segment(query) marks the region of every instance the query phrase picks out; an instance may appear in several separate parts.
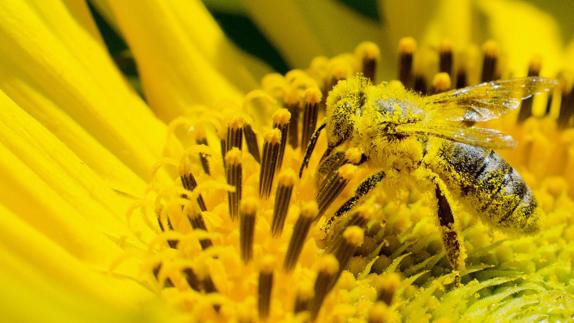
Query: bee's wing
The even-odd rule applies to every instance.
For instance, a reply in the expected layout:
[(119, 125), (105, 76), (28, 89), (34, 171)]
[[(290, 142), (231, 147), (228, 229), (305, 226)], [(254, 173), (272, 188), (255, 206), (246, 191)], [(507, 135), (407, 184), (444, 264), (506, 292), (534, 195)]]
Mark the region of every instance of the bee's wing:
[(512, 148), (516, 146), (516, 142), (512, 137), (494, 129), (475, 127), (468, 127), (459, 122), (446, 122), (442, 122), (405, 124), (397, 127), (397, 130), (401, 133), (411, 135), (428, 135), (471, 145), (489, 148)]
[(439, 120), (474, 122), (480, 122), (498, 118), (511, 110), (515, 109), (519, 106), (521, 101), (530, 97), (535, 94), (547, 92), (551, 90), (557, 86), (558, 82), (552, 79), (540, 77), (528, 77), (505, 80), (501, 80), (483, 83), (477, 85), (445, 92), (423, 98), (427, 111), (427, 118)]

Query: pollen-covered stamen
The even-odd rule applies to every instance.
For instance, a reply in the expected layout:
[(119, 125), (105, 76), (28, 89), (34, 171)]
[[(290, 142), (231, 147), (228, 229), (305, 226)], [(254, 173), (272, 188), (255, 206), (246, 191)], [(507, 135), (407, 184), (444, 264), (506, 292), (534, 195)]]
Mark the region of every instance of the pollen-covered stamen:
[(273, 276), (274, 278), (273, 270), (275, 259), (271, 256), (266, 256), (262, 261), (262, 262), (259, 274), (258, 285), (258, 311), (260, 319), (265, 319), (269, 317), (271, 306), (271, 297), (273, 286)]
[(288, 142), (294, 149), (298, 147), (299, 135), (299, 119), (301, 107), (299, 98), (298, 94), (296, 90), (291, 90), (286, 96), (284, 100), (285, 101), (285, 105), (290, 114), (288, 129)]
[(494, 80), (496, 77), (497, 57), (498, 51), (496, 43), (493, 41), (488, 41), (484, 43), (482, 48), (483, 52), (483, 61), (481, 75), (481, 82), (486, 82)]
[(395, 294), (400, 285), (400, 276), (396, 273), (387, 273), (379, 277), (378, 281), (376, 282), (375, 287), (377, 291), (377, 301), (381, 301), (388, 305), (391, 305)]
[(558, 126), (562, 129), (566, 128), (570, 126), (570, 120), (574, 114), (574, 88), (570, 87), (567, 91), (565, 88), (562, 92), (562, 95), (558, 120)]
[(287, 143), (288, 132), (291, 116), (290, 112), (286, 109), (279, 109), (274, 113), (272, 117), (273, 123), (273, 128), (279, 129), (281, 133), (280, 140), (279, 153), (276, 165), (276, 169), (280, 169), (283, 161), (284, 156)]
[(324, 301), (330, 291), (336, 282), (337, 275), (339, 271), (339, 264), (335, 256), (329, 254), (323, 257), (319, 260), (318, 273), (314, 286), (314, 296), (310, 303), (309, 310), (311, 314), (311, 320), (315, 320), (317, 317)]
[(413, 86), (414, 91), (415, 91), (421, 94), (427, 94), (428, 89), (427, 86), (426, 80), (424, 76), (424, 75), (417, 73), (415, 75), (414, 84), (414, 88)]
[(243, 132), (245, 137), (245, 139), (247, 146), (248, 151), (259, 164), (261, 161), (260, 153), (258, 144), (257, 140), (257, 136), (250, 124), (246, 123), (243, 128)]
[[(189, 221), (192, 228), (205, 231), (207, 232), (207, 228), (203, 217), (202, 212), (194, 207), (188, 207), (190, 206), (184, 208), (187, 217)], [(200, 239), (199, 241), (201, 246), (204, 250), (208, 248), (213, 245), (212, 241), (209, 239)]]
[(356, 210), (351, 216), (348, 222), (347, 223), (348, 226), (356, 226), (365, 229), (366, 226), (369, 220), (371, 219), (375, 212), (375, 210), (372, 206), (368, 205), (364, 205), (357, 207)]
[(246, 263), (250, 261), (253, 257), (253, 250), (254, 234), (256, 217), (257, 205), (255, 199), (247, 199), (241, 202), (240, 221), (240, 230), (239, 234), (240, 238), (240, 249), (241, 259)]
[[(189, 158), (184, 158), (180, 164), (179, 170), (180, 174), (180, 178), (182, 185), (186, 190), (193, 191), (197, 186), (197, 182), (194, 176), (191, 171), (190, 162)], [(207, 207), (205, 202), (201, 194), (198, 194), (196, 199), (201, 211), (206, 211)]]
[(344, 152), (340, 151), (329, 154), (328, 157), (324, 158), (321, 163), (319, 169), (319, 173), (323, 176), (320, 178), (319, 187), (323, 186), (326, 182), (326, 180), (330, 179), (337, 170), (346, 163), (356, 165), (360, 164), (363, 160), (362, 159), (363, 155), (359, 149), (353, 146)]
[(262, 163), (261, 163), (259, 179), (259, 194), (260, 198), (267, 199), (271, 193), (274, 176), (277, 169), (277, 164), (279, 159), (280, 149), (282, 138), (281, 131), (278, 129), (272, 129), (266, 134), (264, 139)]
[(228, 206), (231, 219), (233, 220), (237, 219), (239, 207), (239, 203), (241, 199), (242, 191), (242, 156), (241, 151), (237, 148), (232, 148), (225, 156), (225, 167), (226, 179), (228, 184), (234, 187), (235, 190), (228, 192)]
[(228, 121), (227, 126), (225, 146), (225, 153), (229, 152), (234, 147), (240, 150), (242, 149), (243, 129), (245, 122), (244, 118), (240, 116), (235, 116)]
[(311, 202), (302, 206), (299, 217), (294, 226), (293, 231), (285, 258), (283, 264), (284, 271), (289, 272), (295, 267), (303, 247), (311, 225), (313, 221), (318, 215), (318, 207), (315, 202)]
[(317, 88), (310, 88), (304, 91), (304, 95), (302, 129), (301, 142), (301, 146), (304, 150), (308, 145), (312, 135), (315, 130), (317, 122), (320, 102), (321, 104), (322, 95), (321, 91)]
[(278, 237), (282, 233), (285, 221), (287, 215), (292, 194), (296, 179), (296, 176), (293, 170), (289, 169), (284, 171), (279, 175), (277, 188), (275, 198), (272, 226), (271, 230), (274, 237)]
[(451, 87), (451, 80), (449, 76), (449, 74), (442, 72), (444, 73), (439, 73), (434, 76), (432, 84), (432, 88), (431, 92), (434, 94), (443, 92), (448, 91)]
[(439, 72), (447, 73), (449, 76), (453, 76), (453, 52), (452, 45), (450, 41), (444, 40), (439, 47)]
[(341, 242), (338, 247), (334, 254), (338, 261), (340, 267), (340, 271), (344, 270), (347, 266), (356, 249), (362, 245), (364, 240), (364, 233), (363, 229), (357, 226), (348, 226), (343, 233)]
[[(531, 96), (523, 100), (522, 100), (519, 113), (517, 119), (517, 123), (522, 123), (532, 115), (532, 108), (533, 104), (534, 96)], [(536, 57), (531, 60), (529, 65), (528, 72), (528, 77), (538, 76), (540, 75), (541, 65), (541, 57)]]
[(460, 66), (457, 71), (456, 78), (456, 88), (459, 89), (468, 86), (468, 78), (467, 73), (465, 67)]
[(387, 305), (381, 302), (376, 302), (371, 308), (369, 312), (368, 319), (368, 323), (380, 323), (393, 322), (397, 320), (395, 316)]
[[(199, 145), (203, 145), (208, 146), (208, 143), (206, 134), (204, 129), (202, 128), (198, 128), (195, 135), (196, 137), (196, 143)], [(200, 152), (199, 155), (200, 162), (203, 170), (206, 174), (210, 175), (210, 170), (208, 157), (210, 157), (205, 153)]]
[(350, 164), (346, 164), (339, 168), (333, 175), (326, 179), (324, 184), (320, 187), (316, 197), (316, 200), (318, 204), (319, 212), (318, 216), (322, 215), (330, 205), (342, 191), (356, 172), (357, 168), (356, 166)]
[(299, 288), (298, 288), (294, 304), (293, 312), (296, 314), (308, 310), (310, 303), (314, 296), (313, 291), (313, 287), (308, 284), (300, 284)]
[(417, 45), (416, 41), (410, 37), (405, 37), (400, 40), (399, 45), (399, 79), (403, 84), (407, 88), (413, 88), (413, 60)]
[(355, 52), (361, 62), (362, 66), (361, 70), (362, 70), (363, 75), (369, 79), (374, 83), (376, 80), (376, 74), (377, 62), (380, 57), (380, 52), (379, 48), (375, 43), (371, 42), (362, 42), (357, 48)]

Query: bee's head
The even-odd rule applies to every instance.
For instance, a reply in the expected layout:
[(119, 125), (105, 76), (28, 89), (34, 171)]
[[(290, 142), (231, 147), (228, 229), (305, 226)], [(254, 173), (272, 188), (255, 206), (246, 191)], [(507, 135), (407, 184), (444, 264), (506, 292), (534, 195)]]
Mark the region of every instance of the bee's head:
[(347, 140), (352, 136), (357, 118), (360, 114), (361, 109), (365, 102), (365, 89), (371, 84), (368, 79), (361, 76), (356, 76), (346, 80), (340, 81), (330, 92), (327, 99), (326, 104), (327, 133), (329, 146), (335, 146)]

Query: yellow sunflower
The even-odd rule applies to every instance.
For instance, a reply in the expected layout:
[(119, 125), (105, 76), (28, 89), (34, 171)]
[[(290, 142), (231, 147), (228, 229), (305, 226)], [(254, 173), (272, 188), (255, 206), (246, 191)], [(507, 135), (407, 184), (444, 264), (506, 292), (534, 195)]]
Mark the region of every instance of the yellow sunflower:
[[(144, 101), (114, 64), (85, 1), (68, 0), (0, 1), (0, 172), (0, 254), (0, 309), (5, 322), (69, 322), (322, 321), (546, 321), (571, 319), (574, 314), (574, 200), (574, 136), (573, 123), (574, 99), (568, 68), (572, 68), (574, 46), (562, 40), (559, 27), (550, 15), (523, 1), (380, 1), (377, 7), (381, 23), (365, 17), (338, 1), (248, 1), (228, 3), (228, 10), (242, 10), (260, 27), (294, 69), (282, 76), (231, 44), (200, 1), (93, 1), (94, 5), (126, 42), (137, 65)], [(488, 124), (512, 135), (519, 142), (516, 150), (498, 152), (519, 172), (537, 197), (541, 231), (531, 235), (514, 235), (497, 231), (468, 211), (455, 193), (434, 194), (435, 187), (421, 173), (397, 174), (379, 183), (378, 163), (365, 162), (365, 151), (379, 151), (364, 141), (327, 155), (321, 162), (321, 155), (343, 128), (327, 129), (329, 136), (314, 137), (326, 113), (331, 115), (338, 99), (349, 99), (350, 107), (358, 104), (350, 93), (358, 88), (381, 91), (368, 83), (399, 79), (384, 85), (410, 102), (424, 102), (423, 96), (492, 80), (528, 75), (557, 78), (559, 86), (534, 98), (525, 98), (520, 109)], [(413, 142), (405, 141), (392, 163), (399, 166), (419, 152)], [(458, 233), (458, 263), (445, 250), (441, 236)], [(452, 213), (456, 222), (445, 231), (436, 214)], [(316, 142), (315, 152), (305, 161), (305, 147)], [(450, 200), (448, 212), (440, 201)]]

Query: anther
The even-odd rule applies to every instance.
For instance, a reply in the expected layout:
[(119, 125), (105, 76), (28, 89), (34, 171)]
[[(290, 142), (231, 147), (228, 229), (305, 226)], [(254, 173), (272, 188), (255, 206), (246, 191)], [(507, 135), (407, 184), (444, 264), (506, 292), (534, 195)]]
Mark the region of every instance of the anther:
[[(168, 246), (173, 249), (177, 248), (179, 241), (177, 240), (172, 239), (168, 239), (167, 242)], [(160, 218), (160, 216), (158, 216), (157, 219), (158, 224), (161, 231), (163, 232), (167, 231), (166, 230)], [(173, 231), (173, 227), (170, 219), (167, 216), (167, 220), (168, 230)]]
[(352, 68), (348, 62), (341, 60), (331, 60), (329, 70), (330, 80), (328, 83), (327, 88), (322, 92), (326, 95), (339, 81), (344, 80), (349, 78), (353, 72)]
[(247, 199), (241, 202), (240, 219), (240, 252), (242, 260), (247, 264), (253, 257), (253, 249), (254, 235), (256, 215), (257, 205), (255, 199)]
[(567, 128), (570, 124), (570, 120), (574, 113), (574, 88), (570, 87), (567, 91), (565, 88), (562, 92), (562, 95), (558, 120), (558, 126), (562, 129)]
[[(155, 279), (159, 281), (159, 275), (162, 267), (162, 263), (158, 263), (157, 265), (153, 267), (152, 272), (153, 275)], [(164, 288), (174, 287), (174, 285), (172, 281), (169, 277), (165, 277), (167, 278), (164, 281)]]
[(364, 42), (358, 45), (356, 49), (356, 54), (361, 61), (362, 65), (362, 72), (364, 76), (368, 78), (374, 83), (376, 79), (376, 74), (377, 62), (380, 57), (380, 52), (379, 48), (375, 43), (371, 42)]
[(330, 205), (342, 191), (356, 172), (357, 168), (356, 166), (350, 164), (346, 164), (339, 168), (333, 175), (326, 179), (324, 184), (320, 188), (317, 194), (316, 199), (318, 204), (319, 210), (318, 216), (322, 215)]
[(397, 319), (389, 307), (383, 303), (377, 301), (372, 307), (369, 312), (368, 317), (368, 323), (380, 323), (393, 322)]
[(445, 40), (440, 43), (439, 49), (439, 72), (443, 72), (448, 74), (449, 76), (453, 76), (453, 54), (452, 45), (449, 41)]
[(291, 89), (293, 90), (289, 91), (284, 100), (285, 101), (285, 105), (291, 116), (290, 119), (288, 129), (288, 142), (290, 146), (294, 149), (298, 147), (299, 126), (300, 104), (299, 96), (296, 89)]
[(187, 282), (190, 287), (191, 288), (196, 291), (200, 291), (201, 289), (201, 285), (200, 281), (198, 277), (195, 273), (192, 268), (188, 267), (182, 270), (183, 275), (185, 278)]
[(456, 88), (458, 89), (466, 87), (468, 85), (467, 74), (466, 69), (463, 67), (459, 67), (459, 68), (456, 75)]
[[(179, 170), (180, 174), (180, 178), (182, 185), (186, 190), (193, 191), (197, 186), (197, 182), (191, 171), (190, 163), (189, 159), (186, 158), (181, 162)], [(201, 211), (208, 211), (204, 200), (201, 194), (198, 194), (196, 199)]]
[[(201, 212), (194, 207), (188, 207), (187, 210), (188, 210), (186, 215), (192, 227), (192, 228), (205, 231), (207, 232), (207, 228)], [(213, 245), (212, 241), (209, 239), (200, 239), (199, 241), (201, 246), (204, 250), (208, 248)]]
[(277, 129), (273, 129), (266, 134), (264, 140), (262, 161), (260, 170), (259, 181), (259, 196), (262, 198), (267, 199), (271, 192), (273, 181), (277, 166), (280, 150), (280, 144), (282, 140), (281, 130)]
[(345, 269), (354, 253), (358, 247), (362, 246), (364, 239), (364, 233), (363, 229), (357, 226), (348, 226), (343, 233), (343, 238), (336, 251), (335, 250), (335, 255), (339, 263), (340, 269), (341, 271)]
[(273, 285), (273, 270), (274, 258), (271, 256), (266, 256), (262, 261), (260, 270), (259, 274), (258, 289), (258, 311), (260, 319), (265, 319), (269, 317), (271, 306), (271, 297)]
[(275, 198), (272, 226), (271, 230), (274, 237), (278, 237), (282, 232), (287, 215), (294, 185), (296, 180), (296, 175), (293, 170), (289, 169), (280, 174), (278, 178), (278, 183)]
[(299, 288), (297, 291), (294, 306), (293, 312), (296, 314), (308, 310), (309, 304), (313, 297), (314, 296), (313, 291), (313, 287), (309, 284), (301, 283), (303, 284), (299, 284)]
[(245, 122), (244, 118), (239, 116), (235, 116), (228, 121), (227, 128), (227, 132), (225, 148), (226, 153), (234, 147), (240, 150), (242, 149), (242, 141), (243, 127)]
[(400, 40), (399, 45), (399, 79), (403, 84), (407, 88), (412, 88), (413, 76), (413, 62), (414, 52), (416, 51), (417, 43), (413, 38), (409, 37), (405, 37)]
[(225, 156), (226, 179), (228, 184), (234, 187), (235, 190), (228, 192), (228, 204), (230, 216), (232, 220), (236, 219), (238, 215), (239, 203), (241, 199), (242, 191), (242, 170), (241, 151), (237, 148), (232, 148)]
[(481, 82), (486, 82), (491, 81), (495, 79), (496, 72), (497, 58), (497, 54), (498, 50), (495, 41), (488, 41), (484, 43), (482, 48), (484, 57), (483, 58), (483, 62), (481, 76)]
[(319, 262), (318, 275), (317, 275), (314, 286), (314, 296), (310, 304), (309, 309), (311, 313), (311, 319), (312, 321), (316, 319), (323, 303), (328, 294), (334, 285), (340, 267), (336, 258), (332, 255), (327, 255), (320, 259)]
[[(208, 146), (208, 143), (206, 134), (204, 129), (202, 128), (198, 128), (195, 135), (196, 137), (196, 143), (199, 145), (203, 145)], [(210, 174), (210, 170), (208, 158), (209, 156), (205, 153), (199, 153), (200, 162), (204, 172), (209, 175)]]
[(416, 73), (414, 77), (414, 91), (417, 92), (421, 94), (427, 94), (427, 84), (424, 75)]
[[(534, 95), (522, 100), (517, 120), (518, 124), (522, 123), (532, 115), (532, 110)], [(539, 76), (541, 68), (541, 57), (534, 57), (531, 61), (529, 65), (528, 72), (529, 77)]]
[(366, 226), (368, 222), (373, 216), (375, 212), (375, 209), (371, 206), (363, 205), (358, 207), (357, 207), (354, 213), (352, 214), (350, 219), (347, 225), (352, 226), (357, 226), (364, 229)]
[(311, 137), (316, 127), (318, 117), (319, 107), (322, 97), (321, 91), (317, 88), (310, 88), (304, 91), (304, 97), (303, 116), (302, 125), (301, 146), (304, 150), (309, 143)]
[(281, 134), (281, 140), (279, 149), (279, 153), (276, 166), (276, 169), (280, 169), (282, 164), (285, 152), (287, 141), (288, 136), (288, 132), (291, 116), (290, 112), (286, 109), (279, 109), (274, 113), (272, 117), (273, 123), (273, 127), (280, 130)]
[(259, 147), (257, 141), (257, 137), (251, 125), (246, 123), (243, 128), (243, 131), (245, 138), (248, 150), (248, 151), (259, 164), (260, 162), (260, 154)]
[(376, 284), (377, 294), (377, 301), (381, 301), (388, 305), (391, 305), (395, 294), (401, 283), (399, 274), (392, 272), (394, 273), (387, 273), (380, 277)]
[(315, 202), (311, 202), (302, 206), (299, 217), (296, 221), (283, 264), (284, 271), (289, 272), (295, 267), (303, 247), (311, 225), (314, 219), (318, 214), (318, 207)]
[(434, 94), (443, 92), (448, 91), (451, 87), (451, 81), (449, 75), (449, 74), (442, 72), (437, 74), (436, 74), (433, 79), (432, 86), (432, 93)]

